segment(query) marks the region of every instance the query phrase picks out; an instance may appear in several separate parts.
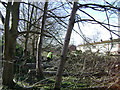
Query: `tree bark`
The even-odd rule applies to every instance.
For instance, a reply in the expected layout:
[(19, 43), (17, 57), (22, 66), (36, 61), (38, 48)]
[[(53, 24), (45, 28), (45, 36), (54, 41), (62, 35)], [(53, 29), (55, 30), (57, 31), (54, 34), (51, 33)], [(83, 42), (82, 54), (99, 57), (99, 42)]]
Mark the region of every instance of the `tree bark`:
[(32, 56), (35, 57), (35, 35), (33, 36), (32, 45)]
[(44, 9), (43, 17), (42, 21), (41, 34), (38, 40), (38, 44), (37, 57), (36, 65), (37, 77), (40, 78), (44, 78), (44, 77), (41, 64), (42, 58), (42, 50), (43, 38), (43, 34), (44, 36), (43, 32), (44, 34), (45, 24), (47, 11), (48, 2), (45, 2)]
[(56, 78), (54, 89), (55, 90), (60, 90), (60, 86), (62, 79), (63, 69), (66, 61), (66, 57), (68, 49), (68, 47), (71, 35), (73, 27), (74, 27), (75, 17), (75, 16), (77, 9), (77, 2), (74, 2), (74, 3), (71, 14), (69, 21), (69, 22), (66, 35), (63, 48), (62, 51), (62, 53), (59, 66), (57, 73)]
[[(14, 2), (12, 6), (11, 4), (13, 3), (9, 2), (8, 3), (6, 12), (5, 27), (5, 42), (4, 47), (5, 45), (4, 52), (4, 58), (3, 67), (3, 71), (2, 80), (3, 80), (2, 84), (12, 88), (14, 86), (14, 82), (13, 81), (14, 75), (13, 71), (14, 67), (13, 68), (14, 64), (14, 60), (15, 50), (16, 44), (16, 40), (18, 33), (17, 29), (19, 18), (19, 4), (21, 3), (17, 2)], [(10, 11), (11, 8), (12, 14), (12, 20), (11, 29), (9, 29), (10, 12)]]

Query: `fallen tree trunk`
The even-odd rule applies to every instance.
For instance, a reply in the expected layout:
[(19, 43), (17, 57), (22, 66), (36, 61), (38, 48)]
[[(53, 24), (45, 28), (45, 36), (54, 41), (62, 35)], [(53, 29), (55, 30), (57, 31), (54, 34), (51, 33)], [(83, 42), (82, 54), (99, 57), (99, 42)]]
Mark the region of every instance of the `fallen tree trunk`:
[[(43, 71), (43, 74), (51, 76), (56, 75), (57, 71)], [(36, 73), (36, 69), (29, 69), (28, 73), (29, 75), (33, 75), (33, 77)], [(68, 74), (67, 73), (63, 73), (63, 76), (68, 76)]]
[[(44, 71), (42, 72), (46, 75), (50, 75), (51, 76), (56, 75), (57, 71)], [(68, 76), (68, 74), (67, 73), (63, 73), (62, 76)]]
[[(28, 69), (35, 69), (36, 67), (36, 63), (26, 63), (25, 67)], [(41, 64), (42, 68), (44, 68), (45, 69), (46, 68), (50, 68), (54, 66), (47, 64)]]

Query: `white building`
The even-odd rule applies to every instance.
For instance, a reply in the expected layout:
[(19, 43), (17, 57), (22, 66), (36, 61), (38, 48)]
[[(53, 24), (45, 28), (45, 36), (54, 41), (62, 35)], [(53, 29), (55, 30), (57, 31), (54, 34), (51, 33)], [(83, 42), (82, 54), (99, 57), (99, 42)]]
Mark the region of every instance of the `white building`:
[(92, 52), (96, 52), (105, 53), (109, 52), (113, 54), (117, 54), (118, 52), (118, 46), (120, 42), (120, 39), (113, 39), (115, 40), (110, 41), (112, 40), (100, 41), (102, 42), (97, 42), (86, 44), (84, 44), (77, 46), (77, 50), (82, 50), (80, 51), (85, 52), (87, 50), (91, 50)]

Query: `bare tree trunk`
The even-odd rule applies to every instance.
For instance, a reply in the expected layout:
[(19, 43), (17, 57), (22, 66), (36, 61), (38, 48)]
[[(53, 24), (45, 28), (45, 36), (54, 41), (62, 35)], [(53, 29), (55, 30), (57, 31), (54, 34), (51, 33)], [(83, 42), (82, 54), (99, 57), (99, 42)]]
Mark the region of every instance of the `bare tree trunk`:
[(33, 36), (32, 45), (32, 56), (35, 57), (35, 35)]
[(18, 26), (19, 16), (19, 4), (21, 3), (17, 2), (14, 2), (11, 10), (12, 12), (12, 23), (11, 28), (9, 31), (9, 26), (10, 12), (11, 4), (13, 3), (9, 2), (8, 3), (6, 12), (5, 27), (5, 45), (4, 43), (5, 47), (4, 54), (3, 71), (2, 80), (3, 80), (2, 84), (12, 88), (14, 85), (13, 78), (14, 74), (13, 72), (14, 66), (13, 68), (14, 64), (14, 59), (15, 51), (16, 43), (16, 39), (18, 35), (17, 26)]
[(37, 57), (36, 66), (37, 74), (38, 78), (43, 78), (44, 77), (43, 74), (41, 65), (42, 57), (42, 49), (43, 39), (43, 35), (45, 27), (45, 24), (47, 11), (48, 2), (45, 2), (44, 9), (43, 17), (42, 21), (41, 34), (38, 40), (38, 46), (37, 50), (38, 48), (37, 53)]
[(66, 61), (66, 57), (68, 49), (68, 47), (71, 35), (72, 30), (74, 26), (75, 19), (75, 15), (77, 10), (77, 2), (74, 2), (73, 8), (71, 14), (69, 21), (69, 22), (66, 35), (63, 48), (61, 57), (59, 67), (57, 72), (55, 85), (54, 89), (57, 90), (61, 89), (60, 88), (60, 86), (62, 79), (62, 75), (64, 66)]
[(4, 51), (4, 56), (3, 69), (3, 76), (2, 74), (3, 83), (2, 81), (3, 85), (8, 85), (10, 83), (12, 84), (13, 83), (12, 80), (9, 79), (11, 81), (8, 81), (9, 83), (7, 83), (7, 78), (8, 79), (7, 77), (6, 79), (7, 75), (6, 73), (8, 73), (8, 69), (7, 71), (8, 68), (6, 68), (8, 65), (9, 64), (7, 59), (10, 57), (7, 55), (8, 51), (8, 47), (9, 45), (8, 40), (9, 30), (9, 26), (10, 12), (11, 2), (9, 2), (6, 9), (8, 9), (6, 11), (5, 24), (5, 41), (4, 48), (5, 46)]

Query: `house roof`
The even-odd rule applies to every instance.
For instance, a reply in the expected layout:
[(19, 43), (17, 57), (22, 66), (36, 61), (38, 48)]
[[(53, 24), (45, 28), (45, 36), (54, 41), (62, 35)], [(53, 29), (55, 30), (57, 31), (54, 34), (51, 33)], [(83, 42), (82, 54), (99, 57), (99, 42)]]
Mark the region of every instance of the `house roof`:
[(120, 37), (119, 39), (107, 40), (99, 42), (90, 43), (78, 45), (78, 47), (81, 46), (94, 45), (98, 44), (102, 44), (114, 42), (120, 42)]

